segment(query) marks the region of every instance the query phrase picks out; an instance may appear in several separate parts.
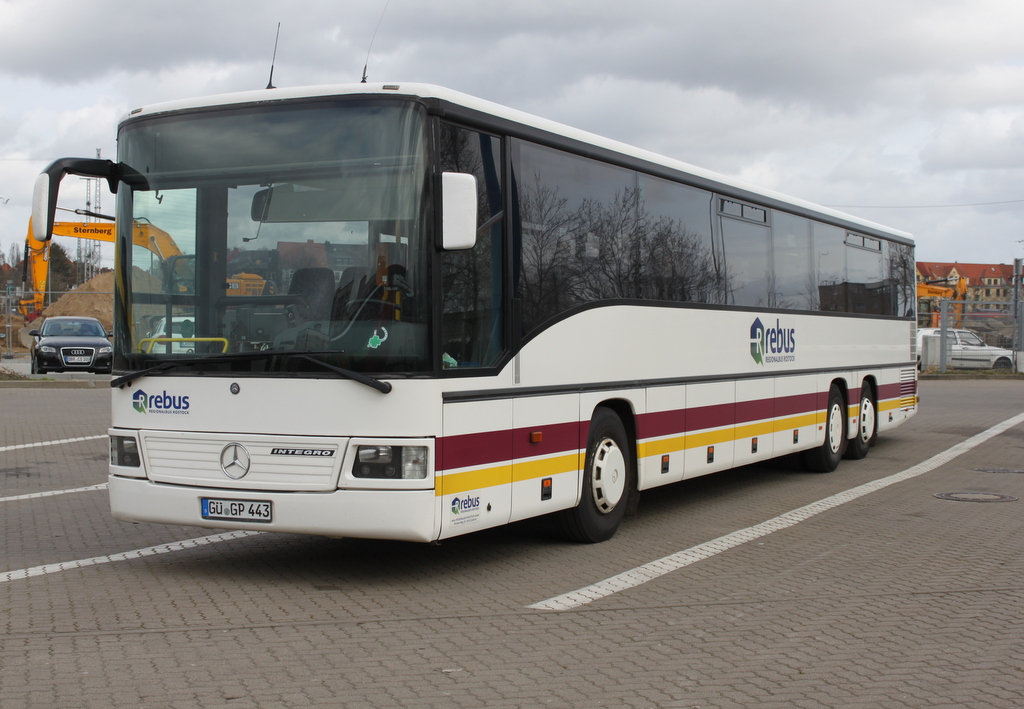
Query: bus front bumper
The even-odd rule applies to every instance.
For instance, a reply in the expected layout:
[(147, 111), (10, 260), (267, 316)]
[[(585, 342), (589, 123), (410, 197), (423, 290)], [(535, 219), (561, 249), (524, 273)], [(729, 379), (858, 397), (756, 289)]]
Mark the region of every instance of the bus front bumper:
[[(158, 523), (220, 529), (232, 529), (330, 536), (429, 542), (438, 539), (436, 512), (438, 502), (434, 490), (351, 490), (341, 489), (323, 493), (296, 492), (292, 493), (228, 490), (153, 483), (148, 480), (110, 475), (107, 480), (112, 515), (121, 521)], [(270, 503), (271, 521), (247, 521), (203, 518), (203, 499), (247, 503)]]

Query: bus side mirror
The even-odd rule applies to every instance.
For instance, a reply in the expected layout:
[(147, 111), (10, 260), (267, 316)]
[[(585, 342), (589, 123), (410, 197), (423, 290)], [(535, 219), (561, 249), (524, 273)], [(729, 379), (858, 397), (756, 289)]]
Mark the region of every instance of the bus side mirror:
[(106, 179), (111, 192), (116, 194), (118, 182), (118, 174), (117, 165), (109, 160), (82, 158), (65, 158), (53, 161), (36, 179), (33, 190), (32, 209), (33, 236), (37, 241), (45, 242), (50, 240), (54, 223), (59, 185), (65, 174), (74, 174), (82, 176)]
[(40, 242), (48, 241), (52, 232), (53, 222), (55, 218), (56, 204), (55, 193), (52, 207), (50, 206), (51, 182), (49, 174), (43, 173), (36, 177), (33, 190), (32, 205), (32, 224), (33, 238)]
[(476, 178), (473, 174), (446, 172), (441, 174), (441, 240), (443, 250), (462, 250), (471, 249), (476, 245), (478, 200)]

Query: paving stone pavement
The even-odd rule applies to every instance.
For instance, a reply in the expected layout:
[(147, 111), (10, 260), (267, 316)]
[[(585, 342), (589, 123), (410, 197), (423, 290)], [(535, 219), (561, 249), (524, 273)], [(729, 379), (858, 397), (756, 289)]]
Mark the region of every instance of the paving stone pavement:
[[(1024, 699), (1024, 474), (979, 469), (1024, 470), (1024, 425), (1013, 428), (935, 470), (870, 494), (802, 522), (625, 591), (566, 612), (530, 610), (530, 605), (912, 466), (1024, 410), (1024, 384), (1018, 382), (926, 381), (921, 414), (881, 440), (864, 461), (845, 461), (833, 475), (812, 475), (778, 463), (736, 470), (645, 493), (639, 510), (611, 541), (594, 546), (562, 542), (536, 522), (429, 545), (263, 534), (183, 550), (5, 581), (3, 572), (97, 557), (210, 535), (210, 529), (124, 524), (110, 518), (104, 490), (25, 498), (35, 493), (101, 485), (106, 479), (109, 392), (102, 389), (0, 389), (0, 448), (68, 438), (101, 438), (0, 452), (0, 500), (0, 522), (5, 540), (0, 556), (0, 708), (77, 707), (690, 707), (1020, 707)], [(954, 491), (996, 492), (1021, 498), (1019, 502), (977, 503), (940, 500), (933, 494)]]

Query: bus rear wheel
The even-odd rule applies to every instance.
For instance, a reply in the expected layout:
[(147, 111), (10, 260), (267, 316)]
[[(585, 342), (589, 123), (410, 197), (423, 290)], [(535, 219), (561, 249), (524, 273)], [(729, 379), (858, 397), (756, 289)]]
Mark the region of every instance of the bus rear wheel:
[(847, 440), (846, 435), (846, 409), (843, 397), (837, 386), (833, 385), (830, 390), (829, 395), (825, 431), (825, 440), (819, 447), (805, 452), (804, 459), (807, 468), (812, 471), (825, 473), (834, 471), (837, 467), (845, 452)]
[(560, 513), (561, 527), (566, 536), (575, 541), (587, 543), (604, 542), (615, 534), (625, 514), (629, 497), (635, 484), (635, 477), (629, 440), (622, 422), (616, 413), (607, 408), (599, 407), (595, 411), (590, 424), (581, 498), (578, 506)]
[(873, 445), (877, 437), (877, 412), (872, 390), (866, 383), (862, 389), (858, 414), (858, 428), (857, 433), (849, 442), (845, 456), (846, 458), (856, 460), (863, 459), (868, 453), (869, 448)]

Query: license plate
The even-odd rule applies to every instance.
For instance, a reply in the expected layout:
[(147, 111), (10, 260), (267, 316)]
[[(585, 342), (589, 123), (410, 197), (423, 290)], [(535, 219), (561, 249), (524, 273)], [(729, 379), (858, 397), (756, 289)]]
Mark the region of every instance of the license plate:
[(260, 501), (221, 499), (201, 498), (201, 515), (203, 519), (214, 520), (260, 522), (272, 522), (272, 501)]
[(66, 363), (88, 363), (91, 361), (91, 357), (87, 356), (70, 356), (66, 357)]

